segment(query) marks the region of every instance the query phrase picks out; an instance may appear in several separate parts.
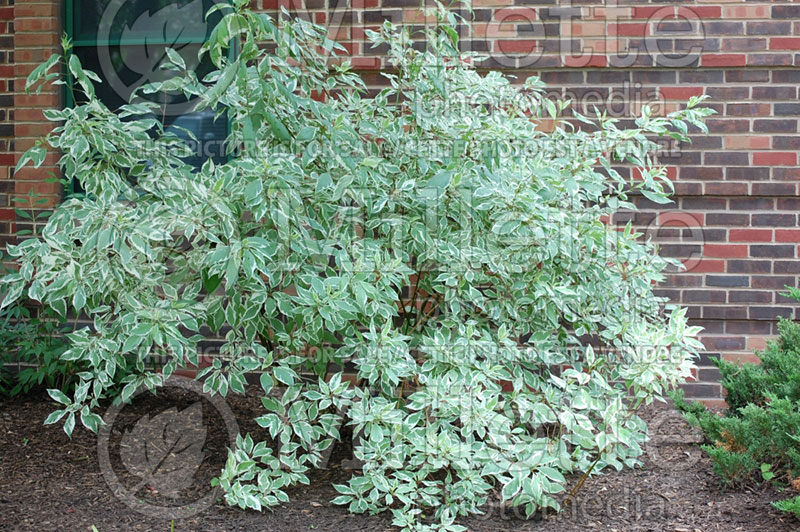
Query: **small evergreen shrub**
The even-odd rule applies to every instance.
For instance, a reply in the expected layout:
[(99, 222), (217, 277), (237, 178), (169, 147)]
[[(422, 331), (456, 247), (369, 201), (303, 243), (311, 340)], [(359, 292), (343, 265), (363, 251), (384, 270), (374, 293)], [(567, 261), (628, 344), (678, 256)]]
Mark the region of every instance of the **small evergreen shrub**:
[[(760, 364), (736, 364), (723, 360), (715, 361), (722, 374), (722, 383), (729, 407), (724, 416), (712, 413), (699, 403), (687, 403), (679, 393), (673, 395), (677, 408), (681, 410), (689, 423), (702, 429), (708, 442), (703, 447), (713, 460), (713, 467), (726, 486), (739, 487), (766, 482), (776, 482), (793, 490), (800, 491), (800, 324), (782, 318), (779, 323), (780, 338), (769, 343), (764, 352), (758, 352)], [(780, 509), (797, 514), (798, 502), (796, 498), (774, 504)], [(796, 297), (800, 294), (795, 288), (790, 293)]]
[(793, 515), (800, 520), (800, 496), (795, 496), (795, 497), (788, 499), (780, 501), (774, 502), (773, 505), (780, 510)]
[[(647, 106), (631, 129), (604, 115), (563, 117), (570, 104), (548, 99), (537, 77), (515, 86), (500, 73), (479, 74), (472, 66), (476, 56), (459, 52), (456, 16), (437, 3), (437, 23), (424, 30), (425, 49), (415, 47), (408, 30), (387, 23), (369, 37), (387, 50), (394, 65), (387, 87), (369, 98), (361, 79), (344, 64), (330, 63), (321, 51), (335, 49), (324, 29), (300, 20), (280, 22), (246, 9), (247, 0), (237, 0), (226, 12), (204, 48), (218, 69), (199, 80), (172, 51), (167, 66), (179, 75), (141, 89), (146, 92), (179, 91), (231, 121), (227, 162), (194, 169), (181, 160), (185, 141), (165, 130), (158, 105), (135, 101), (114, 113), (94, 96), (95, 77), (71, 54), (66, 63), (82, 96), (77, 107), (47, 112), (57, 129), (21, 158), (40, 165), (48, 149), (61, 150), (60, 168), (87, 193), (60, 204), (39, 237), (8, 248), (21, 267), (2, 281), (9, 287), (4, 306), (23, 296), (42, 302), (61, 316), (84, 311), (93, 323), (72, 333), (63, 359), (81, 364), (75, 393), (50, 392), (61, 406), (46, 422), (63, 421), (69, 435), (78, 420), (93, 431), (102, 421), (95, 411), (101, 399), (115, 392), (125, 402), (139, 386), (157, 389), (175, 370), (198, 364), (198, 343), (209, 333), (225, 337), (220, 355), (197, 375), (211, 394), (244, 393), (246, 372), (260, 371), (264, 411), (257, 419), (270, 438), (241, 435), (218, 479), (228, 503), (258, 510), (287, 501), (287, 487), (306, 482), (345, 422), (361, 437), (353, 452), (364, 468), (341, 486), (335, 501), (358, 513), (391, 512), (394, 524), (406, 530), (462, 530), (455, 518), (479, 511), (493, 493), (530, 515), (542, 507), (559, 508), (570, 473), (580, 479), (565, 497), (571, 498), (589, 474), (636, 465), (648, 433), (638, 410), (690, 376), (699, 342), (684, 313), (652, 292), (670, 262), (630, 227), (616, 228), (606, 222), (618, 209), (632, 209), (631, 192), (665, 204), (672, 189), (664, 169), (653, 163), (659, 135), (686, 141), (690, 125), (704, 131), (702, 119), (712, 113), (693, 97), (682, 110), (658, 117)], [(31, 73), (27, 86), (54, 79), (58, 55)], [(613, 169), (621, 160), (639, 169), (636, 179), (626, 179)], [(340, 369), (347, 362), (358, 371), (355, 386), (342, 379)], [(242, 42), (235, 60), (224, 52), (236, 38)], [(145, 362), (154, 355), (165, 361), (159, 373)], [(558, 119), (557, 128), (544, 130), (541, 121)], [(590, 336), (601, 350), (584, 345)]]

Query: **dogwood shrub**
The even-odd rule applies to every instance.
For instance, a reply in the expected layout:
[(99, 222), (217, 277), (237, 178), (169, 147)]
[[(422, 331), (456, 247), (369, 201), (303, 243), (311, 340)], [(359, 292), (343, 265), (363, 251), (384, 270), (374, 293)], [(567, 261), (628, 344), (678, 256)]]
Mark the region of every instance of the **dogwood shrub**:
[[(300, 20), (280, 22), (246, 9), (244, 0), (236, 0), (203, 48), (218, 69), (200, 80), (170, 51), (167, 65), (177, 77), (142, 88), (142, 92), (178, 91), (230, 122), (226, 162), (194, 168), (182, 161), (184, 140), (165, 130), (158, 105), (140, 99), (113, 112), (94, 96), (95, 77), (70, 54), (66, 65), (81, 96), (76, 107), (46, 112), (58, 127), (24, 155), (20, 164), (41, 164), (48, 149), (61, 151), (60, 169), (86, 193), (59, 204), (40, 236), (9, 247), (20, 269), (2, 280), (10, 287), (4, 306), (20, 296), (39, 301), (62, 315), (84, 312), (92, 323), (69, 334), (70, 347), (61, 358), (81, 365), (80, 382), (72, 396), (50, 391), (62, 407), (46, 421), (64, 420), (69, 434), (78, 420), (94, 431), (102, 420), (94, 411), (114, 387), (124, 402), (142, 385), (156, 390), (175, 370), (198, 364), (198, 342), (212, 333), (225, 339), (219, 355), (197, 375), (210, 393), (245, 392), (245, 372), (262, 371), (265, 441), (241, 435), (218, 479), (228, 503), (258, 510), (287, 501), (286, 488), (305, 481), (347, 423), (357, 436), (353, 455), (364, 463), (333, 500), (357, 513), (391, 511), (394, 524), (406, 530), (460, 530), (456, 517), (477, 512), (495, 494), (530, 514), (543, 507), (559, 508), (571, 473), (580, 480), (607, 467), (635, 466), (647, 431), (636, 410), (688, 377), (699, 343), (683, 312), (652, 293), (669, 261), (629, 226), (611, 226), (607, 219), (619, 209), (633, 209), (632, 192), (665, 204), (672, 189), (664, 169), (654, 164), (655, 136), (681, 139), (709, 113), (694, 97), (682, 110), (658, 117), (647, 106), (629, 129), (601, 113), (589, 118), (548, 97), (537, 77), (515, 85), (498, 72), (479, 74), (473, 67), (477, 56), (459, 53), (454, 13), (437, 8), (438, 22), (424, 30), (425, 50), (414, 47), (410, 31), (387, 23), (369, 38), (388, 49), (394, 69), (386, 74), (388, 86), (372, 96), (346, 62), (330, 61), (328, 52), (337, 48), (322, 28)], [(55, 56), (31, 74), (27, 87), (54, 80)], [(623, 161), (639, 169), (635, 181), (622, 176), (613, 167)], [(349, 363), (358, 374), (353, 386), (340, 373)], [(235, 59), (225, 52), (235, 39), (242, 43)], [(150, 367), (153, 357), (163, 361), (159, 372)]]

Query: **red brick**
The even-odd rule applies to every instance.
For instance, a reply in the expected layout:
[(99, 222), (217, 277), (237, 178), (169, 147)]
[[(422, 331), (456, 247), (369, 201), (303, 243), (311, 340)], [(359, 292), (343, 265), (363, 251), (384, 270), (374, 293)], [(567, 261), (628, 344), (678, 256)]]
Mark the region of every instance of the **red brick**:
[(704, 191), (705, 195), (725, 196), (746, 195), (748, 191), (748, 183), (722, 182), (710, 182), (704, 184)]
[(44, 123), (24, 124), (17, 123), (14, 130), (15, 136), (24, 137), (37, 137), (45, 135), (53, 129), (54, 125), (48, 121)]
[(800, 242), (800, 229), (775, 229), (775, 242), (781, 242), (796, 243)]
[(580, 56), (564, 56), (562, 59), (564, 66), (569, 67), (581, 68), (588, 67), (603, 67), (607, 66), (607, 60), (606, 56), (597, 54), (588, 54)]
[(774, 37), (770, 39), (769, 48), (771, 50), (800, 50), (800, 38), (794, 37)]
[(772, 137), (768, 136), (731, 136), (725, 136), (725, 148), (730, 149), (767, 149), (771, 147), (771, 143)]
[(358, 70), (362, 69), (365, 70), (376, 70), (381, 68), (381, 63), (379, 58), (375, 57), (351, 57), (350, 60), (353, 69)]
[(529, 54), (536, 50), (536, 40), (499, 40), (494, 42), (494, 49), (499, 52), (511, 54)]
[(24, 32), (56, 32), (60, 25), (59, 20), (55, 17), (39, 17), (35, 18), (17, 18), (15, 22), (15, 29), (17, 34)]
[(757, 152), (753, 154), (753, 164), (760, 166), (791, 166), (796, 164), (797, 160), (797, 154), (794, 152)]
[(757, 355), (750, 353), (727, 353), (722, 356), (727, 361), (739, 364), (743, 364), (747, 363), (754, 364), (758, 364), (760, 361)]
[(346, 50), (342, 54), (355, 58), (359, 53), (360, 47), (360, 43), (346, 42), (340, 42), (339, 44)]
[(687, 272), (698, 273), (721, 273), (725, 271), (725, 260), (707, 259), (702, 259), (694, 262), (693, 265), (686, 264)]
[(704, 224), (704, 213), (697, 213), (682, 211), (673, 211), (669, 212), (658, 213), (657, 222), (660, 227), (668, 226), (691, 227), (702, 227)]
[(772, 172), (775, 180), (785, 180), (800, 181), (800, 168), (796, 167), (775, 167)]
[(778, 54), (773, 52), (774, 53), (760, 54), (752, 54), (748, 56), (747, 66), (792, 66), (793, 62), (793, 57), (791, 53)]
[(770, 6), (765, 5), (745, 6), (742, 5), (738, 6), (725, 6), (724, 11), (724, 19), (749, 19), (770, 18)]
[[(752, 194), (760, 196), (793, 196), (797, 195), (797, 185), (794, 183), (752, 183)], [(779, 204), (779, 209), (782, 210)]]
[(51, 199), (55, 200), (59, 192), (60, 184), (41, 181), (36, 181), (32, 180), (30, 181), (20, 181), (16, 183), (15, 192), (19, 194), (26, 195), (32, 192), (36, 194), (53, 196)]
[(758, 337), (752, 336), (747, 338), (747, 349), (753, 351), (758, 350), (762, 350), (766, 348), (768, 337)]
[(14, 14), (15, 18), (30, 17), (51, 17), (58, 16), (59, 12), (59, 2), (54, 1), (47, 3), (24, 3), (20, 2), (15, 5), (14, 10)]
[(333, 40), (340, 41), (350, 39), (350, 28), (346, 26), (341, 26), (331, 25), (333, 26), (328, 28), (328, 38)]
[(729, 240), (733, 242), (771, 242), (773, 237), (771, 229), (729, 229)]
[(14, 179), (17, 185), (24, 181), (37, 181), (47, 179), (47, 173), (55, 171), (56, 167), (52, 166), (48, 167), (44, 166), (37, 168), (31, 166), (27, 166), (14, 173)]
[[(599, 37), (607, 35), (607, 30), (604, 22), (587, 21), (576, 17), (571, 23), (562, 24), (562, 34), (574, 37)], [(563, 28), (566, 24), (566, 29)]]
[(524, 22), (532, 22), (537, 20), (536, 10), (534, 8), (526, 7), (506, 7), (497, 10), (493, 13), (492, 20), (492, 24), (499, 24), (505, 22), (517, 21)]
[(670, 16), (674, 14), (674, 7), (665, 7), (659, 6), (655, 7), (633, 7), (633, 19), (648, 19), (656, 15), (660, 18)]
[(705, 244), (703, 248), (703, 256), (713, 258), (743, 258), (748, 256), (748, 247), (745, 245), (719, 244)]
[(722, 14), (722, 8), (719, 6), (679, 6), (677, 13), (679, 17), (684, 17), (690, 20), (697, 18), (699, 18), (703, 20), (715, 18), (720, 18)]
[(18, 47), (34, 47), (38, 48), (47, 47), (55, 47), (59, 42), (59, 36), (55, 31), (50, 33), (20, 33), (15, 35), (14, 44)]
[(608, 32), (610, 36), (618, 36), (641, 37), (649, 35), (649, 23), (629, 23), (613, 24), (609, 25), (609, 30)]
[(661, 94), (665, 99), (672, 100), (679, 100), (683, 101), (688, 99), (693, 96), (701, 96), (704, 92), (704, 87), (661, 87), (659, 90)]
[(746, 66), (746, 55), (742, 54), (705, 54), (701, 56), (701, 66), (706, 67), (713, 67)]

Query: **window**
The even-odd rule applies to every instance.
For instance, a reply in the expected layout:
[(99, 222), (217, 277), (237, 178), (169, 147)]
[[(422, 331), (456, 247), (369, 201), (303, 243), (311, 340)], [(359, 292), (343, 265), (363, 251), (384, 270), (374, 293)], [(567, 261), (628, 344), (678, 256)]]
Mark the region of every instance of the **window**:
[[(195, 70), (200, 80), (214, 68), (209, 59), (198, 60), (197, 52), (221, 16), (218, 11), (206, 20), (206, 13), (215, 4), (215, 0), (65, 0), (65, 31), (73, 42), (73, 53), (77, 55), (86, 69), (94, 71), (104, 81), (96, 87), (98, 97), (112, 110), (128, 102), (133, 91), (145, 84), (170, 77), (175, 73), (159, 67), (166, 57), (166, 48), (171, 47), (182, 56), (188, 68)], [(166, 128), (189, 140), (181, 128), (191, 130), (199, 142), (190, 144), (195, 154), (185, 161), (198, 167), (209, 157), (220, 163), (225, 160), (223, 143), (228, 131), (228, 123), (223, 116), (215, 120), (213, 111), (190, 112), (195, 102), (178, 95), (161, 94), (146, 95), (160, 105)], [(66, 98), (67, 105), (73, 105), (72, 96), (68, 91)]]

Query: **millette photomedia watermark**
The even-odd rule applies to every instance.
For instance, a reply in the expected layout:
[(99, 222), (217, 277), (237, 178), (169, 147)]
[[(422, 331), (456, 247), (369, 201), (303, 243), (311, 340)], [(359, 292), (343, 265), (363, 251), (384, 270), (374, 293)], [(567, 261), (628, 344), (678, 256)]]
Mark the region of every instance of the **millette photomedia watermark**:
[[(208, 485), (187, 496), (184, 492), (203, 482), (195, 476), (208, 454), (206, 447), (210, 429), (222, 427), (209, 426), (209, 420), (223, 424), (230, 448), (234, 446), (239, 429), (234, 415), (222, 396), (205, 394), (199, 381), (172, 375), (159, 390), (159, 396), (171, 390), (179, 391), (183, 397), (192, 397), (190, 406), (172, 406), (154, 414), (145, 414), (132, 421), (123, 410), (130, 405), (122, 404), (111, 406), (104, 415), (105, 424), (98, 431), (97, 450), (98, 460), (103, 477), (116, 498), (133, 510), (147, 516), (166, 519), (182, 519), (198, 514), (212, 505), (220, 495), (219, 488)], [(147, 395), (147, 388), (140, 388), (131, 399), (132, 403), (142, 394)], [(157, 497), (142, 497), (143, 490), (148, 490)], [(124, 476), (116, 472), (122, 468), (128, 472)], [(217, 412), (203, 412), (209, 406)], [(121, 466), (114, 467), (117, 457)]]

